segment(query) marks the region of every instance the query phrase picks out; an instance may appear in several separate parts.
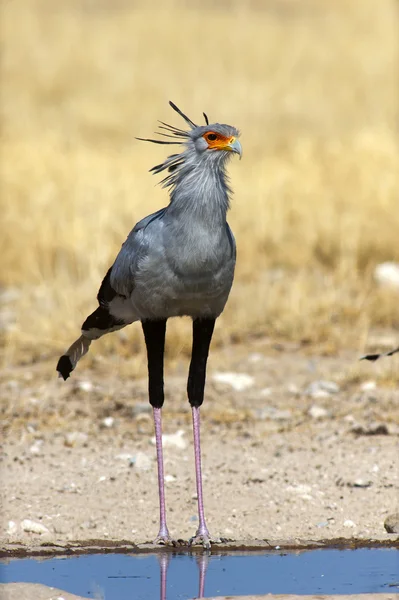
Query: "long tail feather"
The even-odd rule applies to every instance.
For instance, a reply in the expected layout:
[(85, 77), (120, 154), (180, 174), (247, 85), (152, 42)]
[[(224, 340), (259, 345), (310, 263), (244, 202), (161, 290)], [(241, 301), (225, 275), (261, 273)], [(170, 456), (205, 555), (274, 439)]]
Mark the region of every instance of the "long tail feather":
[(399, 347), (393, 350), (383, 353), (369, 354), (364, 356), (359, 359), (362, 360), (368, 360), (374, 362), (380, 358), (386, 356), (391, 356), (394, 354), (399, 352)]
[(91, 342), (91, 340), (86, 337), (82, 335), (70, 347), (64, 355), (59, 358), (56, 369), (61, 377), (65, 380), (68, 378), (76, 366), (77, 362), (88, 352)]

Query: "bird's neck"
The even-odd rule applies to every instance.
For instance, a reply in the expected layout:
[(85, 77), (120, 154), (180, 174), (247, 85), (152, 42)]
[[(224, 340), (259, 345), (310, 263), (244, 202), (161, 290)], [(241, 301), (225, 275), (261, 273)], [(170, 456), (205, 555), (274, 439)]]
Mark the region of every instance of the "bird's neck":
[(181, 219), (189, 219), (208, 226), (212, 228), (222, 225), (226, 222), (226, 214), (229, 207), (229, 189), (225, 170), (224, 161), (205, 161), (195, 164), (185, 164), (178, 174), (170, 197), (171, 201), (167, 210), (170, 217)]

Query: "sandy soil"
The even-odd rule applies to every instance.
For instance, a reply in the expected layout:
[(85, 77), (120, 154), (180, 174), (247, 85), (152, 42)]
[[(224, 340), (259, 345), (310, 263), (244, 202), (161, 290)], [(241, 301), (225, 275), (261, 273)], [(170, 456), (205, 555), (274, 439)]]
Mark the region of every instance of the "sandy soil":
[[(356, 356), (310, 357), (295, 347), (273, 347), (258, 340), (251, 348), (235, 346), (214, 352), (210, 364), (206, 398), (202, 411), (202, 433), (205, 506), (208, 525), (213, 535), (249, 542), (256, 539), (277, 540), (299, 538), (312, 539), (398, 537), (384, 530), (385, 517), (398, 511), (398, 470), (399, 390), (380, 387), (372, 381), (376, 367), (362, 364), (355, 378), (350, 374), (354, 364), (357, 370)], [(79, 370), (66, 384), (54, 377), (53, 364), (25, 368), (4, 374), (0, 395), (8, 401), (3, 415), (7, 433), (2, 455), (1, 544), (3, 550), (15, 543), (27, 547), (50, 542), (65, 543), (72, 540), (127, 540), (136, 544), (152, 540), (157, 533), (158, 515), (157, 478), (151, 416), (146, 398), (146, 379), (123, 378), (106, 369)], [(196, 530), (197, 518), (190, 412), (185, 396), (185, 360), (166, 370), (167, 397), (164, 412), (164, 429), (169, 443), (165, 444), (165, 463), (168, 522), (172, 535), (187, 540)], [(40, 526), (42, 533), (30, 532), (29, 520)], [(330, 382), (320, 389), (319, 380)], [(233, 378), (225, 373), (246, 375)]]
[[(60, 596), (64, 600), (88, 600), (81, 597), (59, 590), (38, 584), (25, 584), (10, 584), (4, 585), (0, 584), (0, 597), (4, 600), (43, 600), (60, 600)], [(342, 595), (331, 595), (327, 596), (321, 595), (314, 596), (314, 595), (301, 596), (291, 595), (270, 595), (264, 596), (240, 596), (240, 600), (302, 600), (351, 600), (354, 596)], [(390, 600), (394, 600), (397, 595), (393, 594), (365, 594), (357, 597), (363, 600)], [(232, 600), (231, 596), (227, 597), (218, 597), (218, 600)]]

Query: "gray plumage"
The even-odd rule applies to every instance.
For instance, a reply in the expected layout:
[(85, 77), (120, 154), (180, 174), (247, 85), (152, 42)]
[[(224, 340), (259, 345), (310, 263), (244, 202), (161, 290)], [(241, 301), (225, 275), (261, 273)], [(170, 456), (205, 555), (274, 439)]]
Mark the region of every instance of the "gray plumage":
[[(194, 318), (217, 318), (224, 309), (233, 281), (236, 256), (235, 241), (226, 219), (230, 195), (226, 170), (227, 159), (234, 153), (241, 154), (241, 146), (238, 140), (239, 132), (232, 126), (220, 124), (197, 126), (171, 103), (172, 107), (184, 118), (190, 127), (188, 132), (161, 122), (161, 133), (174, 141), (150, 140), (158, 143), (183, 145), (183, 152), (168, 157), (164, 162), (151, 170), (156, 174), (167, 170), (167, 175), (161, 183), (170, 189), (170, 205), (139, 221), (130, 233), (103, 282), (98, 295), (99, 307), (83, 323), (81, 336), (58, 362), (57, 369), (65, 380), (87, 350), (92, 340), (138, 320), (153, 320), (185, 315)], [(220, 137), (221, 142), (217, 149), (213, 143)]]

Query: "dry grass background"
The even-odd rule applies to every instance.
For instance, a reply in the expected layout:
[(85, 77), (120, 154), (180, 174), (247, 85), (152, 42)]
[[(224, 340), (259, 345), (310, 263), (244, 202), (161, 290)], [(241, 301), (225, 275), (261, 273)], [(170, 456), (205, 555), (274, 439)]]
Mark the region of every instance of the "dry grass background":
[[(395, 328), (399, 327), (398, 293), (377, 288), (371, 275), (376, 262), (399, 259), (399, 157), (397, 131), (399, 106), (398, 3), (394, 0), (255, 0), (139, 2), (132, 0), (15, 0), (1, 3), (1, 26), (3, 50), (1, 78), (1, 287), (12, 290), (15, 298), (5, 310), (15, 312), (15, 323), (3, 330), (2, 364), (19, 363), (57, 355), (75, 339), (82, 321), (95, 307), (95, 297), (101, 279), (136, 220), (166, 204), (167, 196), (147, 171), (165, 155), (165, 149), (135, 141), (134, 135), (148, 136), (159, 119), (181, 125), (166, 103), (170, 98), (198, 122), (204, 109), (213, 120), (234, 124), (242, 130), (243, 161), (234, 161), (230, 170), (235, 194), (229, 220), (237, 238), (239, 254), (236, 281), (226, 310), (221, 318), (215, 340), (223, 344), (257, 334), (303, 342), (334, 352), (343, 346), (362, 350), (372, 327)], [(92, 356), (117, 349), (122, 356), (142, 348), (141, 334), (136, 325), (97, 343)], [(169, 325), (168, 353), (172, 358), (188, 348), (190, 323), (177, 319)]]

